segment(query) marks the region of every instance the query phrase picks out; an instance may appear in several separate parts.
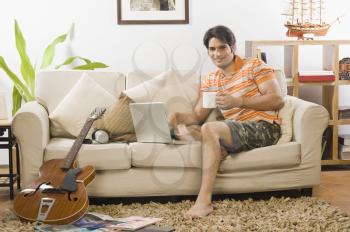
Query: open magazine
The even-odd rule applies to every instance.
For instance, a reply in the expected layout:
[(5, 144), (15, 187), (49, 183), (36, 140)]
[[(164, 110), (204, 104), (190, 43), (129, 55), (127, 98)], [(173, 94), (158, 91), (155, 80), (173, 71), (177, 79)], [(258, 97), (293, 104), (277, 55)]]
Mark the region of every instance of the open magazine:
[(103, 232), (107, 232), (130, 231), (134, 231), (139, 229), (156, 223), (162, 219), (158, 218), (138, 216), (132, 216), (124, 218), (114, 218), (107, 215), (94, 212), (88, 212), (80, 219), (74, 223), (69, 225), (40, 225), (36, 226), (35, 230), (42, 232), (62, 231), (73, 232), (85, 232), (90, 231)]

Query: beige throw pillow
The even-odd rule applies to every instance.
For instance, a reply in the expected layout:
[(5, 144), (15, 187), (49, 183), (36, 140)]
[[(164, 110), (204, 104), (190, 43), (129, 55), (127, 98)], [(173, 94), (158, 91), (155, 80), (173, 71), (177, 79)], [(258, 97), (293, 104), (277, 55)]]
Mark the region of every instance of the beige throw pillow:
[(182, 84), (180, 78), (178, 78), (175, 72), (171, 70), (168, 70), (151, 79), (140, 84), (123, 92), (135, 102), (164, 102), (167, 108), (167, 113), (178, 112), (188, 112), (193, 110), (194, 106), (193, 102), (191, 100), (193, 97), (186, 93)]
[(95, 107), (107, 107), (111, 105), (115, 102), (115, 97), (107, 91), (97, 83), (87, 74), (84, 72), (79, 80), (57, 106), (49, 116), (51, 123), (54, 123), (55, 125), (59, 125), (68, 137), (77, 137), (79, 134), (87, 118)]
[(285, 103), (283, 108), (279, 111), (279, 115), (278, 115), (281, 120), (281, 125), (280, 123), (281, 129), (281, 136), (277, 144), (282, 144), (291, 141), (292, 137), (292, 127), (292, 120), (294, 112), (293, 103), (292, 105), (291, 99), (287, 97), (285, 97)]
[(115, 102), (112, 106), (108, 108), (103, 118), (96, 121), (93, 126), (96, 129), (100, 129), (104, 130), (109, 133), (110, 141), (122, 141), (127, 142), (136, 141), (136, 137), (132, 119), (129, 107), (129, 103), (134, 102), (127, 96), (123, 93), (121, 93), (119, 101)]

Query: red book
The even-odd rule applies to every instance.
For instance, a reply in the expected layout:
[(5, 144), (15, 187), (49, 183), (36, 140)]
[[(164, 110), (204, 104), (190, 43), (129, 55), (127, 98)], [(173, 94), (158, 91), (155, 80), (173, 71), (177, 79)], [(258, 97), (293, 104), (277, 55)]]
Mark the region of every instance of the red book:
[(298, 78), (300, 82), (330, 82), (335, 81), (335, 76), (333, 71), (329, 71), (322, 70), (318, 71), (300, 71), (298, 75)]

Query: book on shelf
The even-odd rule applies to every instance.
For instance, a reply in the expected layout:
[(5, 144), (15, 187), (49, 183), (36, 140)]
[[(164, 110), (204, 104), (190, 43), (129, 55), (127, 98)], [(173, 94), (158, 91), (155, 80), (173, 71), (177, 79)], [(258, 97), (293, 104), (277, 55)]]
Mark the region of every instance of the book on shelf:
[(350, 145), (346, 145), (340, 144), (339, 147), (339, 151), (342, 152), (350, 152)]
[(335, 80), (335, 75), (333, 71), (321, 70), (316, 70), (312, 71), (299, 71), (298, 76), (299, 81), (302, 82), (330, 82)]
[(338, 138), (340, 144), (343, 145), (350, 146), (350, 134), (341, 134), (343, 135), (339, 135)]
[(36, 226), (35, 230), (42, 232), (60, 231), (75, 232), (85, 232), (89, 231), (104, 232), (133, 231), (138, 230), (146, 227), (152, 225), (161, 220), (160, 218), (149, 217), (137, 216), (133, 216), (122, 218), (114, 218), (107, 215), (94, 212), (88, 212), (80, 219), (72, 224), (68, 225), (44, 225), (46, 224)]
[(350, 152), (340, 152), (339, 155), (341, 160), (350, 160)]
[(299, 75), (306, 76), (331, 76), (333, 75), (334, 77), (334, 73), (333, 71), (325, 70), (300, 70), (299, 73)]
[(341, 119), (350, 119), (350, 106), (339, 106), (338, 118)]
[(345, 160), (350, 160), (350, 145), (344, 145), (340, 144), (339, 147), (339, 153), (340, 159)]
[(333, 131), (331, 127), (327, 127), (323, 134), (322, 139), (322, 151), (321, 149), (322, 155), (322, 160), (326, 160), (331, 158), (332, 142), (332, 135)]

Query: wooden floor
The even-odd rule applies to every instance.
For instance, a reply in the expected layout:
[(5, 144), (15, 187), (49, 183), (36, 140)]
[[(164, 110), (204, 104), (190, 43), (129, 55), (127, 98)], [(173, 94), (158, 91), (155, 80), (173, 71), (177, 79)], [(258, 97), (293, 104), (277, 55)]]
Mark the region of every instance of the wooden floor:
[[(321, 174), (321, 184), (313, 189), (313, 196), (318, 198), (323, 199), (331, 204), (340, 208), (341, 210), (350, 214), (350, 170), (342, 170), (340, 171), (323, 171)], [(9, 200), (9, 192), (8, 188), (2, 187), (0, 189), (0, 218), (5, 209), (12, 209), (12, 204), (14, 202)], [(1, 167), (0, 170), (1, 173)]]

